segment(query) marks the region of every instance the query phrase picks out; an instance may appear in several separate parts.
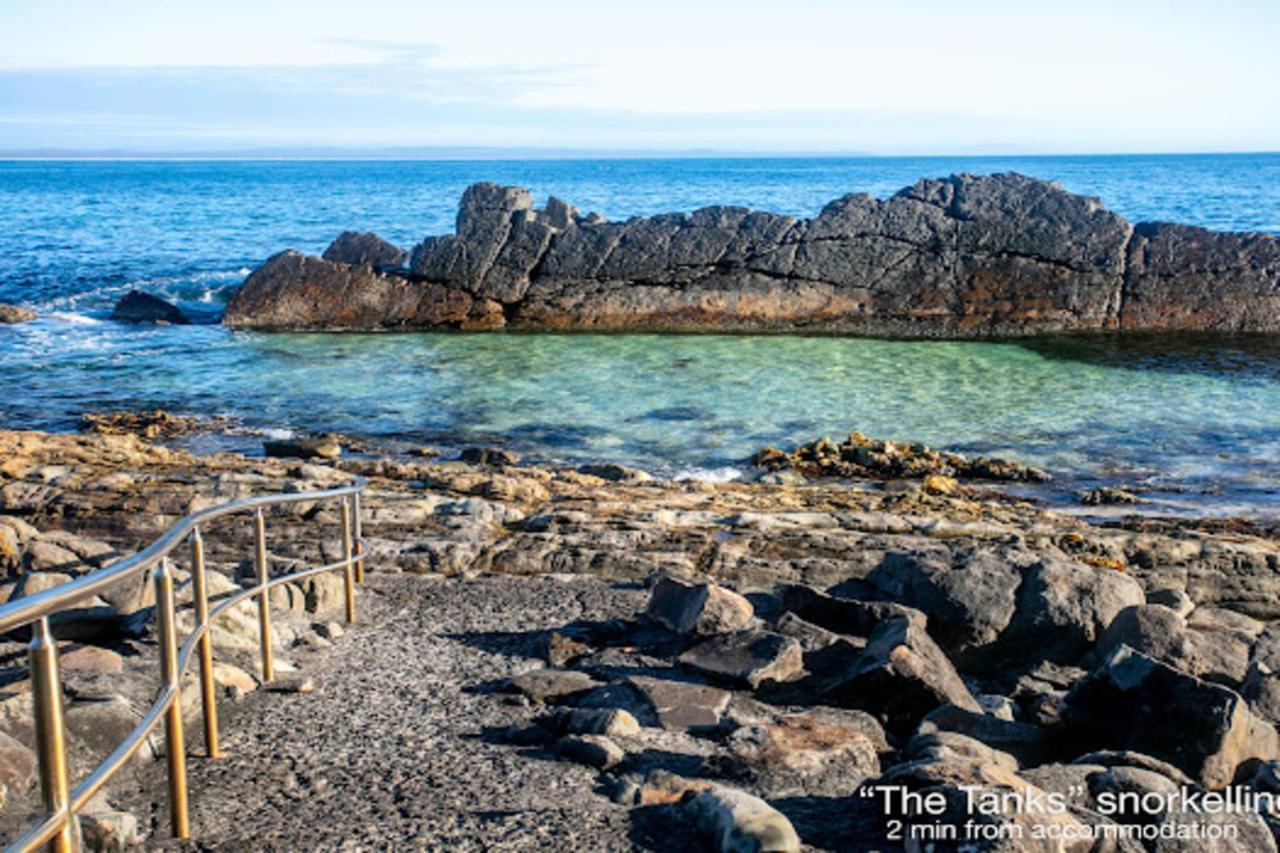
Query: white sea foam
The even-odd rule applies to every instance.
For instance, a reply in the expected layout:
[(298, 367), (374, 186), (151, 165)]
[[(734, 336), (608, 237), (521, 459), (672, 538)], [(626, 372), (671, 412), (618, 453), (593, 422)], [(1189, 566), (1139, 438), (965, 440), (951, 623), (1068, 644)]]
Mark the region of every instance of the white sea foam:
[(94, 318), (81, 313), (65, 311), (58, 311), (49, 313), (45, 315), (47, 318), (75, 325), (98, 325), (102, 323), (101, 319)]
[(677, 481), (691, 481), (717, 483), (732, 482), (743, 478), (744, 472), (740, 469), (728, 466), (714, 468), (687, 468), (677, 471), (673, 478)]

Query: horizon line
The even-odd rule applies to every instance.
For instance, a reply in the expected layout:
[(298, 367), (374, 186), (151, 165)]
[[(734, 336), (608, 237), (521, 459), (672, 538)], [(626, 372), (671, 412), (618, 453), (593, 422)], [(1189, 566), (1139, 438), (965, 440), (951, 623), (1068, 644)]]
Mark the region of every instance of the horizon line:
[(1223, 156), (1252, 156), (1280, 154), (1280, 149), (1240, 150), (1047, 152), (893, 153), (888, 154), (861, 151), (785, 150), (729, 150), (709, 148), (658, 149), (466, 146), (399, 146), (382, 148), (275, 147), (264, 146), (259, 148), (181, 152), (120, 149), (30, 149), (0, 150), (0, 162), (182, 162), (252, 161), (269, 162), (330, 162), (401, 161), (446, 162), (522, 160), (729, 159), (914, 159), (1081, 158)]

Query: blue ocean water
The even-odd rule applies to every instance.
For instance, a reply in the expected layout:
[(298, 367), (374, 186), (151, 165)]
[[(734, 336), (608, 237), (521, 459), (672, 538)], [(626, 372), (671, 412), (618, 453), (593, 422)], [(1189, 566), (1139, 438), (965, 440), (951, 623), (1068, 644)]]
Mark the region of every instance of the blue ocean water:
[(272, 335), (227, 331), (215, 325), (137, 329), (104, 319), (115, 299), (133, 287), (177, 300), (190, 312), (211, 319), (253, 266), (285, 246), (317, 254), (343, 228), (372, 229), (407, 248), (425, 235), (451, 231), (458, 195), (476, 179), (520, 184), (614, 218), (730, 203), (808, 216), (847, 191), (887, 195), (923, 176), (1015, 170), (1094, 196), (1132, 220), (1165, 219), (1225, 229), (1280, 232), (1280, 154), (1138, 157), (545, 160), (518, 161), (0, 162), (0, 300), (36, 307), (40, 321), (0, 330), (0, 363), (7, 383), (0, 407), (0, 426), (73, 430), (85, 410), (153, 407), (238, 417), (250, 426), (294, 430), (326, 429), (451, 447), (474, 441), (503, 441), (541, 460), (613, 459), (667, 474), (734, 476), (744, 457), (764, 443), (786, 444), (851, 430), (980, 452), (997, 452), (1046, 466), (1060, 476), (1060, 495), (1099, 482), (1118, 482), (1210, 512), (1280, 511), (1280, 343), (1264, 339), (1150, 341), (1084, 338), (1007, 343), (907, 342), (804, 337), (531, 335)]

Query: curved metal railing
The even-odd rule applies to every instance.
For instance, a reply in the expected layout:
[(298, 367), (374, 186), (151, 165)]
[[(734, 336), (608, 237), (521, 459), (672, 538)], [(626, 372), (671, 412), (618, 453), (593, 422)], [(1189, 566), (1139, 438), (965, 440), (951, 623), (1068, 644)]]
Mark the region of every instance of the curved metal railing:
[[(355, 584), (363, 581), (364, 540), (361, 534), (360, 498), (367, 484), (357, 476), (350, 485), (326, 490), (244, 498), (187, 515), (141, 552), (77, 579), (0, 606), (0, 635), (31, 624), (30, 664), (39, 775), (47, 816), (6, 847), (7, 851), (29, 851), (45, 843), (60, 853), (73, 850), (75, 817), (98, 791), (122, 768), (163, 720), (165, 725), (171, 826), (174, 837), (189, 839), (185, 741), (181, 705), (181, 681), (194, 654), (199, 653), (201, 698), (207, 757), (220, 758), (210, 627), (224, 612), (250, 598), (257, 596), (262, 679), (265, 684), (274, 680), (269, 592), (276, 586), (313, 575), (343, 569), (347, 623), (355, 622)], [(117, 748), (73, 789), (69, 780), (57, 645), (48, 618), (122, 581), (151, 570), (156, 590), (156, 612), (163, 688), (140, 722)], [(266, 549), (264, 508), (276, 505), (341, 499), (343, 559), (270, 578)], [(218, 601), (210, 611), (201, 528), (216, 519), (253, 510), (256, 584)], [(192, 603), (195, 614), (195, 626), (179, 648), (177, 637), (174, 579), (169, 555), (186, 541), (190, 544)]]

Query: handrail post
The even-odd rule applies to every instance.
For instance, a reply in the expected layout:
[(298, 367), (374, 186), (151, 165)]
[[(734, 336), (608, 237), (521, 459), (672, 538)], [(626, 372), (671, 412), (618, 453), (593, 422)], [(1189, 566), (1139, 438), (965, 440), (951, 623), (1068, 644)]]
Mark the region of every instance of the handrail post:
[(346, 622), (352, 625), (355, 621), (355, 595), (354, 590), (355, 570), (352, 563), (353, 553), (352, 543), (351, 504), (350, 500), (344, 497), (341, 502), (341, 517), (343, 557), (345, 564), (343, 569), (346, 606)]
[(191, 544), (193, 595), (197, 630), (205, 629), (198, 642), (200, 661), (201, 692), (204, 729), (207, 756), (213, 760), (221, 757), (218, 733), (218, 724), (212, 651), (211, 627), (207, 626), (209, 615), (203, 540), (199, 526), (192, 529)]
[(58, 853), (70, 853), (73, 849), (73, 833), (62, 701), (62, 693), (56, 640), (52, 634), (47, 616), (41, 617), (33, 626), (33, 634), (29, 649), (30, 670), (32, 682), (36, 740), (41, 786), (46, 809), (52, 814), (60, 813), (64, 816), (61, 827), (49, 844), (49, 849)]
[(172, 834), (179, 839), (189, 839), (188, 799), (182, 710), (181, 705), (181, 675), (178, 669), (178, 651), (174, 599), (174, 585), (168, 557), (160, 561), (154, 575), (157, 606), (157, 631), (159, 636), (163, 677), (166, 687), (172, 694), (166, 713), (165, 720), (171, 824)]
[(269, 578), (265, 541), (265, 522), (262, 510), (258, 508), (255, 512), (255, 564), (259, 588), (259, 618), (262, 676), (264, 682), (273, 682), (273, 659), (271, 622), (269, 606), (269, 590), (267, 586)]
[(361, 493), (357, 491), (352, 494), (352, 519), (355, 554), (360, 557), (355, 564), (355, 580), (359, 583), (364, 584), (363, 539), (361, 529)]

